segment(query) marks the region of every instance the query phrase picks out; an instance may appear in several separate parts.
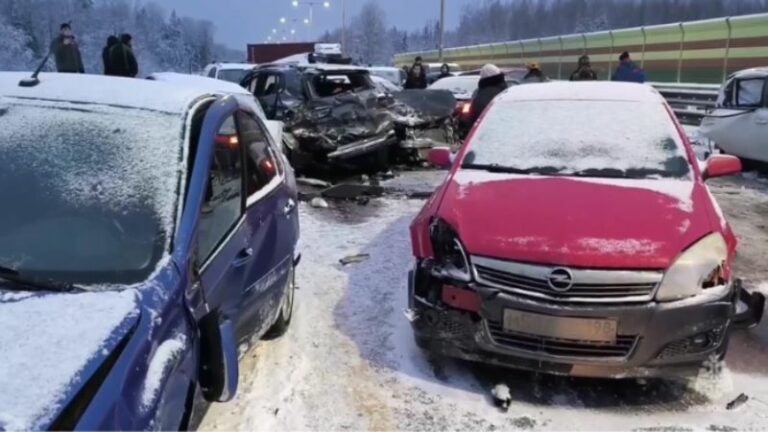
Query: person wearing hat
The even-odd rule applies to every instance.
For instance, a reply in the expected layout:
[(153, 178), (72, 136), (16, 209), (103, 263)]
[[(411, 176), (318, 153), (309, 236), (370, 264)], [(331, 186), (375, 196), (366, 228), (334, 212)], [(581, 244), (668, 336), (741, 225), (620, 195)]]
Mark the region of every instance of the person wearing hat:
[(505, 80), (505, 76), (501, 70), (496, 66), (492, 64), (487, 64), (481, 68), (478, 89), (471, 103), (470, 126), (474, 124), (497, 95), (505, 91), (508, 87)]
[(597, 75), (591, 67), (591, 63), (590, 59), (588, 55), (582, 55), (578, 61), (578, 66), (576, 70), (572, 73), (570, 77), (570, 81), (594, 81), (598, 79)]
[(642, 68), (639, 67), (632, 61), (629, 52), (624, 51), (619, 58), (620, 63), (612, 77), (613, 81), (644, 83), (646, 79), (645, 73)]
[(60, 33), (52, 42), (50, 46), (50, 54), (54, 57), (58, 73), (84, 73), (84, 66), (82, 61), (81, 54), (70, 24), (64, 22), (60, 27)]
[(539, 83), (548, 81), (548, 79), (541, 69), (541, 68), (538, 62), (529, 62), (527, 65), (528, 72), (523, 79), (521, 83)]

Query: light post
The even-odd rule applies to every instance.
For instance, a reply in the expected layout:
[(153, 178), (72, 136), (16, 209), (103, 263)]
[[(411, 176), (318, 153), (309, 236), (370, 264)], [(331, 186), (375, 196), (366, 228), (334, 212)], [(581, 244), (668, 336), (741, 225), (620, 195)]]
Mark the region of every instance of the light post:
[(442, 64), (444, 61), (443, 53), (444, 47), (445, 23), (445, 0), (440, 0), (440, 24), (439, 47), (439, 62)]
[(328, 10), (331, 6), (330, 1), (310, 0), (292, 0), (292, 5), (297, 8), (301, 5), (309, 5), (309, 18), (305, 19), (305, 23), (310, 26), (310, 40), (312, 37), (312, 33), (314, 21), (314, 7), (317, 5), (321, 5)]

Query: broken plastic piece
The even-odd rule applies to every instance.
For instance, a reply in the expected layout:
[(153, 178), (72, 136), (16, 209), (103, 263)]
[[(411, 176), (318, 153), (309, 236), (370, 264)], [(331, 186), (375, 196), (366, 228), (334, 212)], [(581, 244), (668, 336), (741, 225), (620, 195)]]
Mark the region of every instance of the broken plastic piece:
[(495, 386), (492, 390), (491, 393), (494, 399), (494, 404), (505, 412), (507, 412), (509, 408), (512, 399), (510, 389), (506, 384), (500, 383)]
[(351, 264), (360, 263), (365, 261), (369, 259), (370, 255), (366, 253), (362, 253), (364, 254), (360, 254), (348, 256), (341, 259), (340, 258), (340, 263), (345, 266)]
[(749, 398), (746, 394), (742, 393), (737, 397), (726, 405), (726, 409), (729, 410), (733, 410), (739, 407), (745, 403), (749, 400)]

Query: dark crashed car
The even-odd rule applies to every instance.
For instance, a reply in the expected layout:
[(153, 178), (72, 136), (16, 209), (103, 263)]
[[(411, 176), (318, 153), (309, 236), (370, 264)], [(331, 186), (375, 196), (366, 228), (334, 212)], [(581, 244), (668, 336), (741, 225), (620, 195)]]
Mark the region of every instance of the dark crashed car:
[(284, 143), (292, 164), (300, 173), (309, 170), (343, 168), (355, 170), (383, 170), (403, 148), (409, 149), (424, 143), (418, 130), (437, 128), (439, 137), (451, 138), (453, 133), (446, 132), (443, 123), (449, 121), (456, 99), (448, 92), (410, 91), (391, 94), (379, 92), (367, 69), (346, 65), (319, 64), (291, 65), (267, 65), (248, 75), (241, 83), (256, 96), (270, 119), (283, 121), (285, 125)]

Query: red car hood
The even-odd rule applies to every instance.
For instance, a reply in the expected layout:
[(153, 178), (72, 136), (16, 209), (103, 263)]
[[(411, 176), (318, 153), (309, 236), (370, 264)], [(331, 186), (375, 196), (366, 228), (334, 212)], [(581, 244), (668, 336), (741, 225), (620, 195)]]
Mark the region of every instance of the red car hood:
[(697, 240), (716, 229), (717, 225), (710, 222), (707, 204), (709, 199), (705, 187), (698, 182), (677, 180), (627, 180), (521, 176), (460, 170), (449, 181), (437, 214), (454, 227), (470, 254), (517, 261), (582, 268), (667, 269), (680, 253)]

